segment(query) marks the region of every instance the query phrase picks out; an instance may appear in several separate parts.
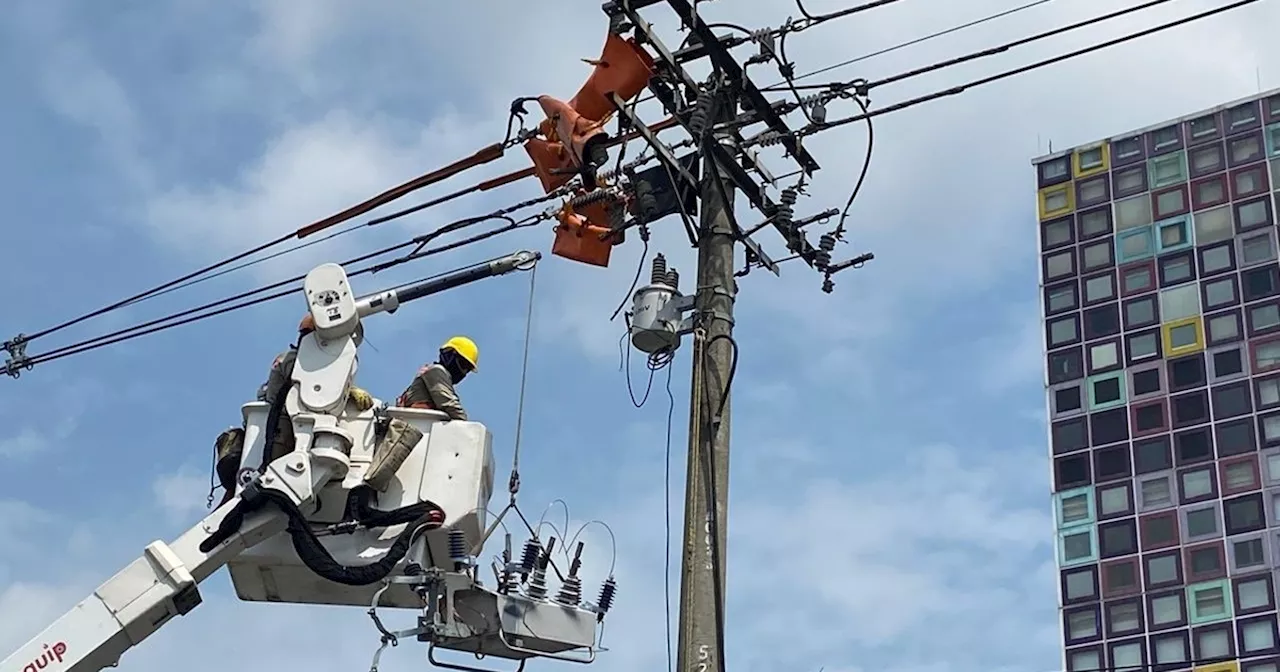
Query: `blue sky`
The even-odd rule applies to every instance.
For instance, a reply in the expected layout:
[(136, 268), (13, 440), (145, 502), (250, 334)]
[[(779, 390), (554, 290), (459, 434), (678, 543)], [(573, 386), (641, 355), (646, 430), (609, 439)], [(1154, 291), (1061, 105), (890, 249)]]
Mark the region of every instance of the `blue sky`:
[[(871, 176), (853, 212), (853, 252), (875, 251), (876, 262), (841, 275), (834, 295), (819, 292), (820, 278), (792, 265), (778, 279), (757, 271), (741, 281), (738, 337), (743, 353), (735, 388), (729, 556), (729, 658), (735, 669), (1047, 672), (1059, 667), (1036, 297), (1032, 156), (1156, 122), (1280, 84), (1279, 49), (1260, 29), (1280, 18), (1267, 4), (881, 119)], [(0, 78), (6, 86), (0, 192), (8, 206), (0, 281), (7, 291), (0, 338), (52, 325), (312, 221), (500, 138), (508, 101), (523, 94), (571, 95), (589, 70), (576, 59), (597, 55), (605, 24), (597, 2), (479, 0), (443, 10), (407, 0), (360, 7), (335, 0), (78, 4), (57, 0), (17, 0), (0, 20)], [(202, 517), (212, 440), (252, 396), (272, 359), (290, 340), (303, 301), (288, 299), (40, 366), (20, 379), (0, 381), (0, 539), (0, 652), (24, 641), (158, 538), (170, 538)], [(540, 267), (522, 458), (525, 510), (536, 516), (552, 498), (568, 499), (574, 521), (604, 518), (618, 534), (620, 595), (597, 669), (623, 672), (663, 666), (663, 469), (666, 396), (660, 385), (643, 409), (631, 406), (617, 357), (622, 326), (608, 317), (628, 287), (640, 249), (629, 244), (607, 271), (549, 258)], [(378, 397), (393, 398), (445, 337), (466, 332), (481, 343), (484, 370), (459, 388), (471, 413), (493, 430), (502, 484), (511, 458), (528, 277), (512, 276), (467, 287), (370, 321), (358, 380)], [(240, 603), (221, 573), (205, 583), (205, 605), (166, 628), (123, 660), (133, 670), (222, 670), (225, 659), (185, 651), (232, 640), (261, 664), (364, 666), (377, 636), (361, 611)], [(524, 183), (467, 199), (131, 307), (33, 343), (33, 354), (301, 272), (533, 195), (537, 185)], [(910, 1), (811, 31), (787, 46), (801, 70), (815, 68), (1012, 6), (1012, 0)], [(874, 78), (1102, 12), (1107, 0), (1049, 5), (834, 74)], [(1213, 5), (1187, 1), (1131, 19), (877, 91), (872, 101), (883, 105)], [(852, 127), (809, 140), (823, 168), (800, 212), (841, 205), (865, 148), (863, 129)], [(524, 248), (549, 251), (551, 231), (537, 228), (356, 282), (367, 291)], [(678, 533), (689, 360), (683, 352), (674, 364), (675, 434), (672, 504)], [(784, 2), (706, 3), (708, 17), (756, 26), (780, 24), (795, 8)], [(658, 227), (652, 244), (692, 279), (692, 254), (675, 219)], [(435, 189), (436, 194), (527, 165), (520, 151)], [(384, 671), (422, 666), (424, 650), (402, 645), (384, 658)], [(587, 573), (598, 581), (608, 561), (605, 542), (593, 536)], [(654, 7), (650, 19), (678, 41), (670, 15)]]

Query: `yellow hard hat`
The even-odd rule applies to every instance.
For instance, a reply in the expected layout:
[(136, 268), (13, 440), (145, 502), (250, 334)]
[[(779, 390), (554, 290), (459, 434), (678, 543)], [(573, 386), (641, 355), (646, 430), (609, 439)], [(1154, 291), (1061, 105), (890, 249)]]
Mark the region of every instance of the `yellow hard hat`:
[(449, 339), (441, 346), (440, 350), (451, 350), (471, 365), (472, 370), (478, 370), (478, 347), (471, 339), (464, 336), (456, 336)]

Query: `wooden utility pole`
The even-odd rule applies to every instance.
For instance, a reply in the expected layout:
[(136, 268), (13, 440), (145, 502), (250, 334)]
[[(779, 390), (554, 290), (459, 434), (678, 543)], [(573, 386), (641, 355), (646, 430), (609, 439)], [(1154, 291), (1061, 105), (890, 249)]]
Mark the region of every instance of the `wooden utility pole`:
[[(724, 643), (725, 577), (730, 439), (730, 371), (737, 353), (732, 339), (736, 285), (734, 271), (736, 233), (731, 218), (735, 185), (722, 178), (725, 168), (716, 169), (714, 156), (704, 151), (700, 193), (701, 208), (698, 241), (690, 414), (690, 434), (687, 472), (677, 667), (680, 672), (714, 672), (724, 669)], [(712, 123), (733, 119), (736, 103), (725, 94), (713, 107)]]

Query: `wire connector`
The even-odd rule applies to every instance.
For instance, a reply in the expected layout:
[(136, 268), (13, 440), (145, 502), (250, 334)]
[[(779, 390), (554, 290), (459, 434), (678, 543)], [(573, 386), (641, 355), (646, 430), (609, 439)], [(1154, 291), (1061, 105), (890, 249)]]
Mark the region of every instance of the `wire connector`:
[(14, 338), (3, 343), (3, 350), (9, 353), (3, 368), (3, 372), (11, 377), (16, 379), (20, 377), (23, 370), (31, 370), (34, 366), (34, 362), (26, 353), (26, 346), (30, 339), (26, 335), (19, 333)]

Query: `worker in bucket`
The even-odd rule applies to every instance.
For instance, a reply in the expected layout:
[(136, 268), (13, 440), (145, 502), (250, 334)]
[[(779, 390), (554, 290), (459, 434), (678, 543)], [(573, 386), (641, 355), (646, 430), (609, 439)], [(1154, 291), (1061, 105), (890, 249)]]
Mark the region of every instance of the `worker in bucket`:
[[(225, 492), (219, 507), (235, 495), (237, 473), (240, 469), (243, 452), (244, 427), (233, 427), (224, 431), (215, 441), (216, 460), (215, 468), (219, 481)], [(257, 399), (270, 405), (274, 404), (279, 394), (287, 393), (297, 356), (297, 346), (295, 345), (277, 356), (273, 362), (267, 380), (258, 390)], [(283, 415), (277, 424), (269, 460), (273, 461), (295, 450), (295, 441), (292, 424), (287, 415)], [(349, 390), (348, 402), (361, 412), (373, 407), (373, 399), (368, 392), (353, 385)], [(298, 343), (315, 330), (313, 315), (306, 313), (298, 326)], [(358, 325), (354, 337), (357, 347), (362, 343), (364, 325)]]
[(478, 362), (478, 348), (472, 339), (462, 336), (454, 336), (441, 346), (437, 361), (421, 368), (409, 386), (396, 401), (396, 405), (402, 407), (437, 410), (447, 414), (451, 420), (468, 420), (467, 415), (454, 388), (469, 374), (477, 370)]

